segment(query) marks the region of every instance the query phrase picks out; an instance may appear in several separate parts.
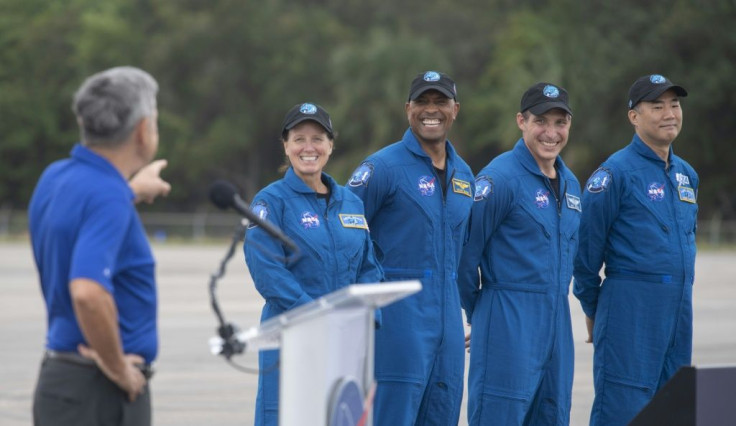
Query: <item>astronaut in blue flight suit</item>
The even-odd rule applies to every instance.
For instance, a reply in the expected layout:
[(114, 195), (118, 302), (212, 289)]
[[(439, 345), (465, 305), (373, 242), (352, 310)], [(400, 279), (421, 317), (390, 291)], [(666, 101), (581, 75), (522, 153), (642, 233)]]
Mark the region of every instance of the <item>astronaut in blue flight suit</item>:
[[(691, 363), (692, 341), (692, 287), (694, 277), (698, 176), (687, 162), (673, 154), (671, 145), (681, 129), (682, 115), (680, 100), (687, 92), (661, 75), (654, 74), (639, 78), (630, 88), (628, 117), (636, 132), (631, 143), (608, 158), (587, 182), (582, 199), (583, 209), (580, 230), (580, 246), (574, 269), (574, 294), (580, 301), (586, 316), (589, 338), (594, 343), (594, 374), (595, 394), (590, 423), (594, 425), (625, 425), (634, 417), (678, 368)], [(605, 278), (602, 282), (598, 272), (605, 263)]]
[[(259, 227), (249, 227), (244, 247), (246, 262), (256, 287), (266, 301), (261, 317), (263, 321), (353, 283), (374, 283), (382, 280), (382, 272), (375, 258), (361, 200), (322, 171), (333, 149), (333, 130), (329, 116), (325, 110), (311, 103), (295, 105), (286, 115), (283, 123), (282, 138), (290, 166), (282, 179), (271, 184), (255, 195), (252, 205), (253, 210), (260, 218), (272, 222), (296, 243), (302, 253), (294, 262), (290, 261), (291, 253)], [(260, 371), (255, 420), (255, 425), (277, 425), (279, 395), (278, 350), (260, 351), (259, 358)], [(380, 324), (380, 310), (376, 314), (376, 323)]]
[(455, 425), (458, 421), (463, 389), (464, 364), (462, 316), (456, 284), (458, 262), (473, 198), (472, 173), (469, 167), (456, 153), (446, 136), (459, 111), (454, 81), (443, 73), (429, 71), (420, 74), (413, 80), (405, 109), (410, 126), (401, 140), (382, 149), (368, 157), (354, 172), (346, 186), (363, 200), (377, 255), (382, 264), (387, 281), (418, 279), (424, 288), (418, 293), (382, 308), (383, 326), (376, 332), (375, 373), (378, 385), (374, 403), (374, 421), (376, 425)]
[(463, 250), (458, 284), (467, 319), (472, 325), (468, 382), (468, 420), (470, 425), (569, 425), (574, 364), (574, 353), (568, 296), (574, 257), (578, 242), (578, 228), (581, 212), (579, 182), (559, 156), (568, 139), (572, 116), (565, 89), (549, 83), (537, 83), (524, 92), (516, 122), (523, 135), (513, 149), (492, 160), (475, 178), (475, 198), (468, 231), (468, 240)]

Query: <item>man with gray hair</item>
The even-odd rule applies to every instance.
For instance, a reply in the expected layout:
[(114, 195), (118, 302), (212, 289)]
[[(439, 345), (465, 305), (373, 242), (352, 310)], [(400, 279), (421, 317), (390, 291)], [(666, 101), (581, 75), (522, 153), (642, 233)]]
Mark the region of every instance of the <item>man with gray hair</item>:
[(153, 255), (134, 205), (138, 201), (152, 202), (156, 196), (169, 194), (170, 186), (158, 176), (166, 160), (153, 161), (158, 145), (156, 94), (159, 86), (148, 73), (134, 67), (117, 67), (93, 75), (85, 81), (74, 96), (73, 109), (81, 130), (81, 142), (72, 148), (71, 157), (50, 164), (40, 178), (29, 205), (29, 225), (32, 247), (47, 311), (46, 348), (34, 397), (33, 410), (34, 425), (151, 425), (151, 405), (147, 382), (158, 347), (156, 316), (157, 304)]

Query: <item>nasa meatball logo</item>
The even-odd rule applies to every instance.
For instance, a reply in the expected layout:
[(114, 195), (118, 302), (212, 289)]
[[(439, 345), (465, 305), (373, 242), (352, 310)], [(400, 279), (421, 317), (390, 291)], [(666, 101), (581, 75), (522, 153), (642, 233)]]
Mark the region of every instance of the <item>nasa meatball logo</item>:
[(652, 201), (662, 201), (665, 196), (665, 184), (661, 183), (654, 182), (649, 185), (647, 189), (647, 197)]
[(422, 196), (432, 196), (435, 191), (435, 178), (428, 176), (421, 176), (418, 181), (418, 188)]
[(541, 188), (536, 191), (535, 198), (535, 203), (537, 207), (541, 209), (546, 208), (549, 206), (549, 192)]
[(320, 221), (317, 214), (308, 211), (304, 211), (301, 216), (300, 222), (304, 229), (318, 228), (320, 225)]

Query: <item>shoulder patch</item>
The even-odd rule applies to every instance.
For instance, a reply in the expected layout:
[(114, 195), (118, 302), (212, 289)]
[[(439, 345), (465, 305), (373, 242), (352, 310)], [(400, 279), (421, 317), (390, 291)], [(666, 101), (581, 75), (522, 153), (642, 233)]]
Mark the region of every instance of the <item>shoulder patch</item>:
[(373, 172), (374, 166), (371, 162), (363, 162), (356, 168), (348, 182), (348, 186), (355, 187), (361, 186), (367, 184), (371, 177)]
[[(259, 218), (263, 220), (266, 220), (269, 214), (268, 206), (266, 202), (262, 200), (259, 200), (254, 203), (251, 208), (254, 214)], [(258, 226), (257, 224), (251, 222), (248, 226), (248, 229), (254, 228)]]
[(586, 190), (591, 193), (597, 193), (605, 191), (610, 184), (612, 180), (612, 175), (607, 169), (603, 168), (599, 168), (594, 172), (588, 180), (586, 184)]
[(475, 192), (474, 201), (480, 201), (487, 198), (491, 196), (494, 191), (494, 186), (492, 178), (484, 175), (476, 178), (475, 183)]
[(470, 183), (453, 177), (452, 182), (452, 188), (453, 192), (464, 195), (468, 197), (472, 197), (471, 188)]
[(339, 218), (341, 223), (343, 227), (347, 228), (351, 228), (368, 229), (368, 225), (364, 215), (360, 214), (339, 214)]

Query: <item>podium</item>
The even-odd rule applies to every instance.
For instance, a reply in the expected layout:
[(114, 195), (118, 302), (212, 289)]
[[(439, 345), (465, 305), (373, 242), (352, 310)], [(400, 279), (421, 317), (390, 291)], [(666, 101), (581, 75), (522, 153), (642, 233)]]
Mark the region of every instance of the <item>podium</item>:
[(341, 289), (268, 320), (237, 335), (238, 340), (245, 343), (247, 350), (280, 349), (280, 369), (279, 422), (280, 426), (303, 425), (355, 425), (363, 413), (363, 401), (374, 385), (373, 359), (374, 351), (374, 310), (421, 290), (421, 282), (409, 281), (369, 284), (355, 284)]
[(733, 424), (736, 418), (736, 366), (722, 366), (700, 367), (687, 366), (680, 368), (670, 380), (656, 393), (652, 399), (637, 415), (629, 425), (650, 425), (654, 424), (700, 426)]

